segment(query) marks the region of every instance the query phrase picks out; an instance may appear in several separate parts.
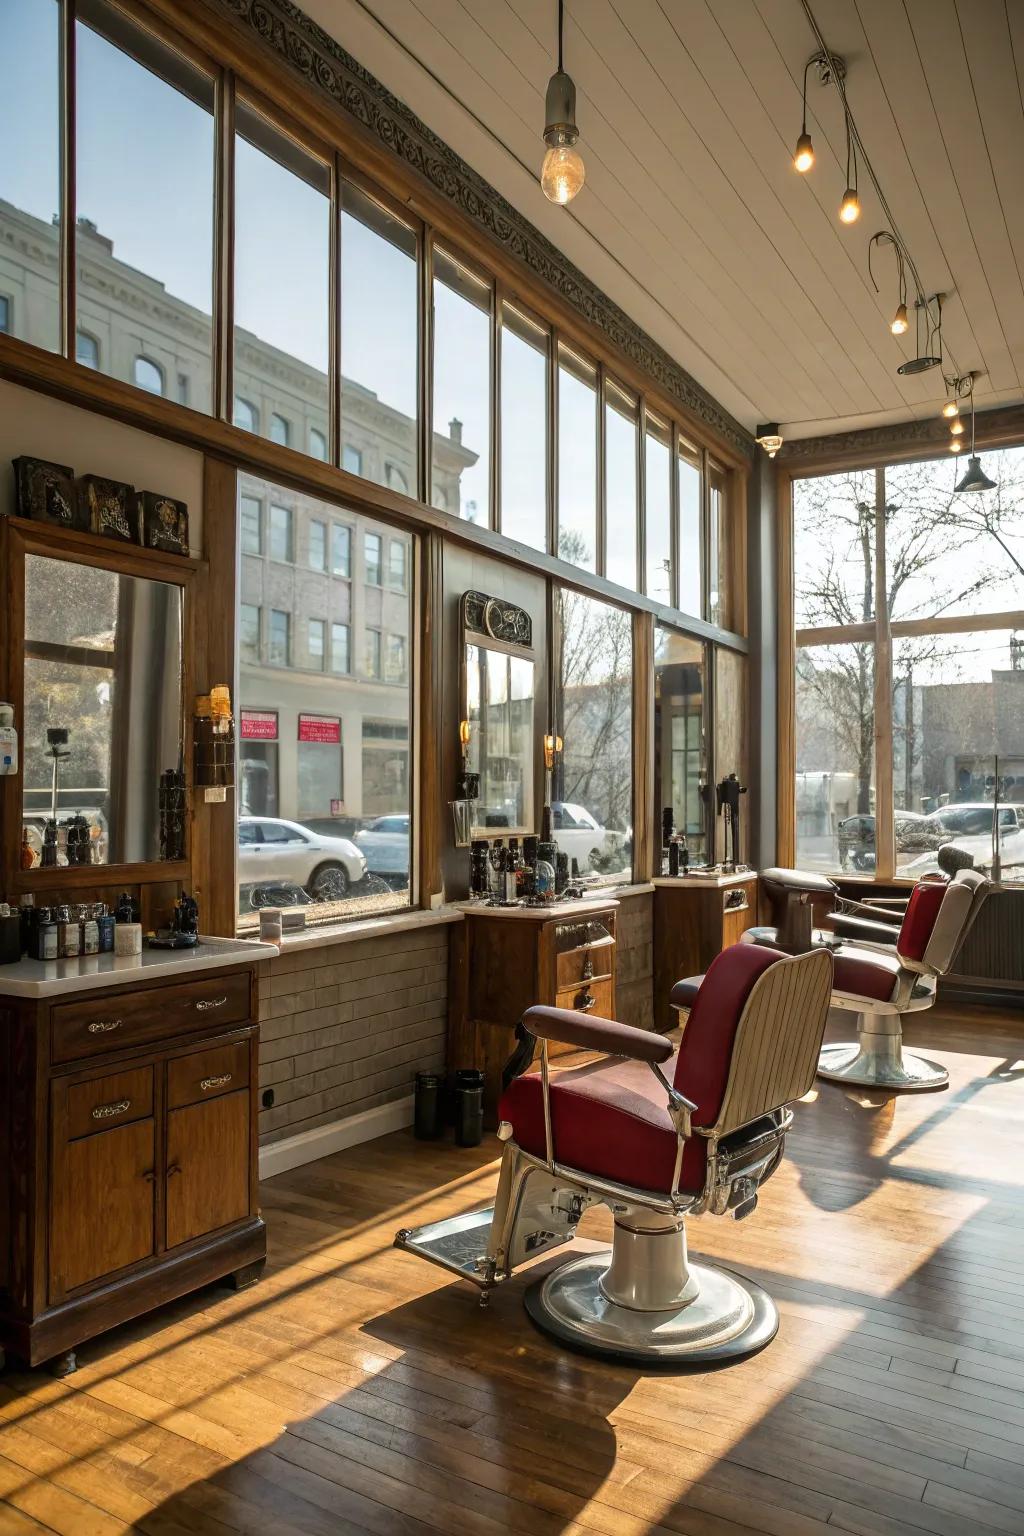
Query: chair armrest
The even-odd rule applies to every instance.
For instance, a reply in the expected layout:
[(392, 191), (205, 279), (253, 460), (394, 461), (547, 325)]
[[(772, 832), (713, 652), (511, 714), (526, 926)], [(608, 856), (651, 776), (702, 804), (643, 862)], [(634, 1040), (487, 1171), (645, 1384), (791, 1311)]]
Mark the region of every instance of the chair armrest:
[(863, 916), (873, 921), (888, 923), (895, 927), (900, 926), (906, 905), (906, 900), (902, 898), (873, 898), (863, 901), (842, 897), (836, 902), (835, 915), (848, 916)]
[(556, 1041), (652, 1064), (666, 1062), (673, 1054), (673, 1043), (662, 1035), (591, 1015), (585, 1015), (573, 1010), (538, 1005), (528, 1009), (523, 1016), (523, 1026), (540, 1039)]

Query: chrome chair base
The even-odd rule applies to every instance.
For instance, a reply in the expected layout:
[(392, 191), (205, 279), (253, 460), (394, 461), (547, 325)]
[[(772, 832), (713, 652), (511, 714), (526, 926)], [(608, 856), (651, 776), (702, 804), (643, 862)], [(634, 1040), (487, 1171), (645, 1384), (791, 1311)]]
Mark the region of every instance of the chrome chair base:
[(820, 1055), (817, 1075), (825, 1080), (849, 1085), (884, 1089), (901, 1092), (934, 1091), (948, 1087), (949, 1073), (940, 1063), (921, 1057), (910, 1051), (900, 1049), (895, 1059), (886, 1051), (879, 1052), (874, 1046), (879, 1037), (873, 1036), (858, 1041), (824, 1046)]

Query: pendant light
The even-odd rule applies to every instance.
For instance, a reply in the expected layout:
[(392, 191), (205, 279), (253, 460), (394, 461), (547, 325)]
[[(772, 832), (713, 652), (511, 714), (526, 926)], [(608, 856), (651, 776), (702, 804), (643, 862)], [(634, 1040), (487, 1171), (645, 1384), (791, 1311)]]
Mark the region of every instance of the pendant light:
[(817, 57), (808, 60), (805, 66), (803, 82), (803, 102), (802, 129), (797, 141), (793, 162), (795, 170), (804, 175), (811, 170), (815, 162), (815, 157), (812, 140), (807, 128), (807, 75), (811, 66), (817, 62)]
[(780, 432), (778, 423), (767, 423), (756, 426), (755, 440), (767, 454), (769, 458), (773, 459), (783, 445), (784, 439)]
[(846, 224), (852, 224), (859, 219), (861, 210), (858, 195), (856, 150), (852, 134), (848, 109), (845, 115), (847, 143), (846, 188), (839, 211), (839, 219)]
[(953, 419), (959, 416), (959, 404), (955, 398), (949, 398), (944, 405), (942, 411), (943, 417), (947, 419)]
[[(985, 474), (975, 451), (975, 411), (973, 395), (973, 378), (972, 376), (970, 395), (971, 421), (971, 451), (968, 461), (967, 471), (954, 488), (956, 493), (967, 493), (995, 489), (996, 483)], [(954, 437), (953, 443), (959, 441)]]
[(576, 92), (574, 82), (562, 68), (564, 15), (563, 0), (558, 1), (558, 68), (549, 81), (546, 96), (546, 124), (542, 138), (548, 146), (541, 168), (540, 181), (543, 192), (550, 201), (565, 206), (576, 196), (584, 185), (585, 169), (583, 159), (575, 147), (580, 134), (575, 122)]

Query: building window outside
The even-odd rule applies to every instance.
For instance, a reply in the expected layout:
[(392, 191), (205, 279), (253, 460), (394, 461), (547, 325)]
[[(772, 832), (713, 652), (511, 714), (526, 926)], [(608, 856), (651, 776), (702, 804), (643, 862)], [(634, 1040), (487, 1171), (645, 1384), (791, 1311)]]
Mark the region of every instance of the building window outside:
[(342, 469), (357, 475), (363, 475), (363, 457), (362, 450), (346, 442), (343, 446), (342, 461)]
[(398, 539), (391, 539), (389, 543), (389, 558), (388, 581), (389, 586), (401, 591), (405, 591), (407, 583), (407, 551), (405, 543)]
[(270, 525), (269, 550), (271, 559), (284, 563), (294, 563), (294, 520), (292, 508), (272, 503), (270, 507)]
[(409, 484), (405, 473), (396, 465), (388, 463), (385, 468), (385, 480), (388, 487), (406, 495), (410, 494)]
[(555, 591), (556, 651), (554, 682), (554, 730), (564, 743), (553, 774), (552, 805), (555, 838), (561, 852), (576, 860), (581, 873), (596, 873), (618, 881), (632, 878), (632, 620), (629, 612), (563, 587)]
[(380, 631), (367, 628), (365, 635), (365, 672), (368, 677), (378, 679), (382, 676), (382, 636)]
[(277, 412), (271, 414), (270, 423), (270, 441), (282, 446), (288, 446), (290, 442), (291, 426), (289, 420)]
[(261, 645), (261, 608), (257, 605), (242, 603), (240, 607), (239, 636), (240, 658), (243, 662), (258, 663), (260, 659)]
[[(307, 550), (324, 548), (330, 528), (332, 564), (335, 529), (363, 540), (375, 537), (382, 561), (389, 561), (391, 542), (403, 543), (414, 561), (415, 537), (388, 523), (353, 513), (351, 525), (333, 521), (339, 510), (314, 496), (282, 489), (243, 473), (239, 480), (240, 520), (242, 497), (258, 506), (291, 510), (291, 540), (304, 568), (242, 566), (243, 602), (239, 609), (239, 922), (243, 933), (256, 928), (259, 904), (286, 900), (304, 906), (309, 924), (407, 908), (416, 895), (410, 886), (412, 694), (410, 684), (416, 623), (411, 592), (390, 588), (374, 597), (361, 581), (353, 594), (347, 583), (326, 582), (305, 570)], [(315, 840), (324, 836), (339, 840), (332, 847)], [(386, 608), (386, 626), (374, 612)]]
[(270, 630), (269, 661), (272, 666), (291, 667), (291, 614), (286, 611), (272, 609), (270, 613)]
[[(948, 457), (796, 480), (793, 487), (794, 606), (796, 629), (796, 858), (806, 868), (915, 877), (936, 871), (938, 848), (951, 842), (982, 871), (992, 870), (994, 838), (998, 837), (1003, 881), (1024, 880), (1024, 651), (1016, 637), (1024, 626), (1024, 447), (988, 452), (983, 464), (998, 488), (969, 497), (953, 491), (962, 467)], [(876, 711), (884, 698), (888, 717), (879, 722)], [(886, 610), (876, 613), (876, 594), (882, 594)]]
[(133, 369), (133, 381), (137, 387), (157, 395), (163, 395), (165, 388), (164, 372), (161, 366), (145, 356), (140, 355), (135, 358)]
[(332, 572), (336, 576), (348, 579), (351, 575), (351, 531), (348, 526), (333, 522), (331, 535), (332, 547)]
[(328, 455), (327, 440), (325, 434), (316, 428), (309, 428), (309, 455), (326, 463)]
[(382, 539), (379, 534), (367, 533), (364, 539), (364, 569), (365, 580), (368, 585), (380, 586), (382, 582)]
[(317, 519), (312, 519), (309, 524), (309, 565), (311, 569), (319, 571), (327, 570), (327, 523)]
[(350, 625), (339, 622), (333, 622), (331, 628), (331, 671), (340, 674), (347, 674), (350, 670)]
[(312, 670), (323, 671), (325, 666), (326, 621), (319, 619), (310, 619), (308, 623), (307, 648), (309, 665)]
[(386, 681), (393, 683), (404, 683), (408, 680), (407, 665), (407, 644), (404, 636), (388, 634), (386, 652), (387, 657), (386, 668)]
[(0, 295), (0, 334), (11, 334), (13, 321), (13, 307), (11, 299), (5, 295)]
[[(80, 330), (76, 334), (76, 361), (81, 365), (95, 370), (99, 370), (99, 343), (93, 335)], [(4, 328), (0, 323), (0, 331)]]
[(242, 553), (262, 556), (263, 548), (262, 521), (262, 502), (257, 498), (243, 494), (239, 498), (240, 514), (240, 540)]
[(259, 433), (259, 413), (257, 407), (250, 401), (237, 395), (234, 400), (233, 417), (233, 424), (237, 427), (255, 434)]

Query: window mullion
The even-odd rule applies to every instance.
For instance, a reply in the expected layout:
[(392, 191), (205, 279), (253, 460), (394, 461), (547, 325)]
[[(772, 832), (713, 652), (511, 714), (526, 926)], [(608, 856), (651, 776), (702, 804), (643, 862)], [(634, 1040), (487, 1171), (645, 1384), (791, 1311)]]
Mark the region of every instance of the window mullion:
[(895, 872), (895, 844), (893, 778), (892, 650), (886, 572), (886, 504), (884, 467), (875, 469), (875, 644), (874, 697), (876, 879), (891, 879)]

